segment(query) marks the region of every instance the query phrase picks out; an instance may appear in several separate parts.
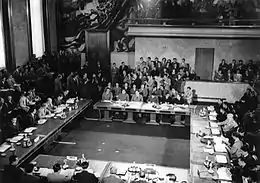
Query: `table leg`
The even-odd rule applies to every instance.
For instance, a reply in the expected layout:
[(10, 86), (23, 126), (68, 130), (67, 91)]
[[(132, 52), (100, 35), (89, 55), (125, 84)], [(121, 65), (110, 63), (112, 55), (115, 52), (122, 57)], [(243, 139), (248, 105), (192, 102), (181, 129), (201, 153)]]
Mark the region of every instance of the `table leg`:
[(104, 113), (104, 120), (110, 120), (109, 113), (109, 111), (105, 110)]
[(150, 122), (146, 123), (149, 124), (158, 125), (160, 124), (156, 122), (156, 114), (152, 113), (150, 113)]
[(127, 115), (127, 119), (123, 122), (130, 123), (135, 123), (133, 119), (133, 112), (128, 111)]
[(185, 124), (186, 126), (190, 126), (190, 115), (185, 115)]

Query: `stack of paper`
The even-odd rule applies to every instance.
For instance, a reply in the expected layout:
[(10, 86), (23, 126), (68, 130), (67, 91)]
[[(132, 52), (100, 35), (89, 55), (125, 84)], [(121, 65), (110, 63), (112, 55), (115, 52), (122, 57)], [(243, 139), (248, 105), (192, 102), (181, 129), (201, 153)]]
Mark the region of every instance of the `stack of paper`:
[(47, 120), (48, 119), (41, 119), (39, 120), (38, 121), (39, 126), (40, 125), (44, 124)]
[(11, 145), (6, 144), (8, 143), (3, 143), (0, 147), (0, 153), (3, 153), (11, 147)]
[(74, 98), (71, 98), (67, 100), (66, 103), (71, 104), (73, 104), (75, 100)]
[(220, 153), (224, 153), (227, 152), (225, 144), (216, 144), (215, 147), (215, 151)]
[(222, 155), (216, 155), (216, 161), (217, 163), (226, 164), (227, 163), (227, 159), (226, 156)]
[(11, 144), (12, 143), (16, 143), (20, 141), (25, 137), (22, 136), (16, 136), (10, 139)]
[(216, 116), (209, 116), (209, 120), (212, 121), (217, 121)]
[(67, 170), (62, 169), (60, 173), (61, 174), (66, 176), (71, 177), (74, 175), (75, 169), (65, 169)]
[(24, 133), (31, 133), (38, 128), (34, 127), (28, 127), (30, 128), (26, 128), (24, 131)]
[(210, 126), (213, 128), (217, 128), (218, 126), (218, 124), (214, 122), (210, 122)]
[(217, 170), (218, 178), (220, 180), (232, 181), (232, 179), (230, 171), (225, 167), (222, 167)]
[(215, 135), (220, 135), (220, 131), (217, 129), (211, 129), (212, 134)]

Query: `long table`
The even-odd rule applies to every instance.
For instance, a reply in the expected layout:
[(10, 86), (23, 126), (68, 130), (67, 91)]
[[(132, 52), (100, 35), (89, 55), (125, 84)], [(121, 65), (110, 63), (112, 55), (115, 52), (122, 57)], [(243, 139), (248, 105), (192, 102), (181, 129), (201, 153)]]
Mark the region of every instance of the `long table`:
[[(150, 122), (156, 124), (156, 115), (178, 115), (185, 116), (185, 124), (189, 126), (191, 111), (189, 107), (184, 105), (180, 105), (164, 104), (158, 105), (158, 108), (153, 106), (155, 105), (151, 103), (137, 102), (129, 102), (109, 101), (100, 101), (95, 104), (94, 105), (94, 109), (99, 110), (101, 114), (101, 111), (104, 111), (104, 119), (102, 120), (110, 121), (110, 117), (109, 112), (111, 111), (120, 112), (124, 112), (128, 113), (126, 122), (133, 122), (133, 114), (136, 113), (145, 113), (150, 114)], [(101, 115), (100, 116), (101, 119)]]
[[(227, 176), (226, 180), (221, 179), (217, 173), (217, 169), (213, 169), (214, 171), (213, 173), (209, 173), (207, 168), (203, 165), (206, 159), (206, 157), (218, 166), (216, 162), (216, 155), (222, 155), (226, 156), (227, 160), (229, 160), (228, 152), (220, 153), (214, 151), (213, 155), (208, 153), (209, 152), (205, 152), (206, 148), (206, 144), (201, 143), (200, 139), (197, 135), (198, 132), (204, 133), (210, 136), (213, 136), (212, 133), (211, 129), (215, 129), (210, 126), (210, 122), (207, 118), (203, 118), (196, 114), (194, 114), (191, 119), (191, 123), (190, 148), (190, 173), (192, 178), (192, 182), (194, 183), (198, 183), (202, 182), (206, 183), (221, 182), (231, 182), (230, 179), (231, 179), (231, 175)], [(229, 164), (223, 164), (224, 167)], [(220, 127), (218, 130), (221, 131)]]
[(34, 139), (38, 137), (39, 138), (38, 142), (32, 143), (34, 144), (30, 147), (26, 148), (21, 147), (21, 145), (14, 144), (15, 150), (15, 152), (10, 151), (10, 149), (5, 152), (7, 156), (1, 156), (0, 159), (0, 170), (3, 170), (5, 165), (9, 163), (9, 159), (8, 161), (9, 156), (13, 154), (14, 153), (18, 156), (19, 160), (18, 165), (19, 166), (23, 163), (38, 150), (47, 143), (49, 139), (50, 139), (60, 132), (62, 128), (63, 128), (74, 119), (81, 113), (89, 106), (92, 104), (92, 100), (80, 100), (78, 103), (78, 108), (74, 110), (68, 111), (66, 112), (66, 116), (68, 116), (64, 119), (56, 118), (57, 119), (52, 118), (47, 120), (43, 125), (38, 125), (36, 130), (33, 133), (32, 138)]
[[(141, 168), (143, 170), (148, 169), (152, 169), (156, 171), (156, 173), (155, 177), (159, 177), (161, 179), (160, 183), (168, 182), (167, 181), (167, 174), (175, 174), (179, 182), (184, 181), (188, 181), (188, 170), (184, 169), (175, 168), (169, 167), (159, 166), (151, 164), (125, 163), (127, 162), (112, 162), (108, 161), (92, 160), (90, 158), (89, 163), (89, 167), (88, 169), (94, 173), (99, 179), (101, 182), (104, 177), (106, 177), (110, 175), (110, 171), (109, 171), (111, 167), (116, 167), (117, 169), (117, 174), (124, 180), (128, 183), (130, 183), (132, 179), (133, 180), (138, 177), (138, 174), (136, 174), (129, 172), (129, 168), (133, 166)], [(46, 172), (51, 172), (53, 171), (51, 170), (53, 165), (58, 162), (62, 164), (67, 157), (56, 156), (48, 155), (40, 155), (32, 161), (36, 162), (36, 166), (40, 168), (38, 174), (42, 176), (46, 176)], [(77, 166), (76, 164), (77, 160), (66, 160), (68, 167), (69, 171), (68, 172), (69, 175), (73, 175), (75, 173), (75, 169)], [(148, 178), (148, 175), (145, 176)], [(46, 171), (46, 169), (50, 169), (48, 170)]]

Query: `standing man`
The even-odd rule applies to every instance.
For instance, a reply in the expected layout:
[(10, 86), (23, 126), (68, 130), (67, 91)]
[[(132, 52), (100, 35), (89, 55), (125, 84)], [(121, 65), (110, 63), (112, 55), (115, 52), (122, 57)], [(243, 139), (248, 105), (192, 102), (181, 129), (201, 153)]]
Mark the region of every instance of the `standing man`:
[(117, 68), (116, 63), (113, 63), (111, 70), (111, 75), (112, 85), (115, 86), (115, 83), (118, 82), (117, 79), (119, 69)]

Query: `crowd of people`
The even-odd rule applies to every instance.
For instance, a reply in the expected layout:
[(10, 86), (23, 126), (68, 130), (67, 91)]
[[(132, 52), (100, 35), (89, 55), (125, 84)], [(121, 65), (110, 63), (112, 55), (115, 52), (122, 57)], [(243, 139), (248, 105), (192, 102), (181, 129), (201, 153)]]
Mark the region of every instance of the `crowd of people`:
[[(191, 71), (190, 65), (186, 63), (184, 58), (180, 64), (175, 57), (172, 61), (169, 59), (163, 58), (161, 63), (157, 57), (153, 61), (149, 56), (145, 62), (141, 56), (140, 62), (135, 69), (129, 68), (123, 61), (118, 68), (114, 62), (111, 69), (112, 78), (110, 83), (106, 87), (105, 92), (110, 92), (113, 100), (123, 100), (124, 93), (128, 96), (127, 99), (130, 100), (134, 100), (141, 97), (136, 97), (135, 94), (140, 94), (142, 97), (142, 101), (147, 102), (154, 96), (158, 99), (158, 103), (162, 103), (166, 100), (173, 100), (169, 103), (183, 103), (183, 99), (185, 99), (191, 95), (191, 89), (189, 88), (188, 94), (182, 93), (180, 91), (180, 85), (181, 81), (186, 80), (198, 80), (199, 78), (194, 71)], [(103, 98), (107, 97), (106, 93), (104, 93)]]
[(250, 61), (246, 64), (244, 64), (243, 60), (239, 60), (237, 64), (237, 62), (234, 58), (231, 63), (228, 64), (225, 59), (222, 59), (221, 63), (219, 65), (217, 73), (216, 71), (214, 77), (214, 81), (219, 81), (238, 82), (243, 82), (248, 83), (252, 85), (257, 81), (255, 80), (259, 80), (259, 70), (257, 66), (257, 65), (254, 64), (252, 60), (248, 60)]
[[(258, 105), (256, 92), (251, 89), (247, 89), (247, 90), (243, 97), (238, 101), (233, 104), (227, 103), (222, 98), (214, 108), (217, 115), (216, 118), (218, 122), (218, 125), (222, 127), (224, 137), (223, 141), (227, 146), (228, 151), (230, 155), (231, 168), (232, 178), (236, 183), (242, 183), (245, 179), (249, 182), (259, 182), (259, 172), (260, 170), (259, 161), (256, 150), (257, 144), (256, 136), (260, 131), (259, 119), (259, 115), (256, 111), (257, 105)], [(204, 109), (200, 110), (200, 114), (203, 118), (205, 116)]]

